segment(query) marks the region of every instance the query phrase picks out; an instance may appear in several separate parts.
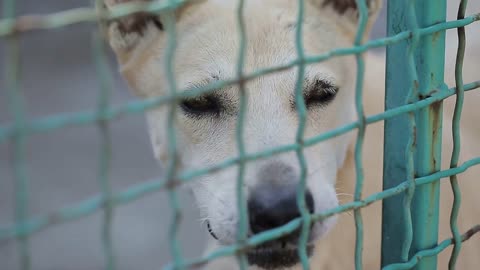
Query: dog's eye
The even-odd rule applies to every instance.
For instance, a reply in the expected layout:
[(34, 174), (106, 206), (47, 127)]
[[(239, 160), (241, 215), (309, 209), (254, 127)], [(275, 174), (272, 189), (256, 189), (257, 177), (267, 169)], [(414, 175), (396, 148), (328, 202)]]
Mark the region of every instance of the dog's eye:
[(183, 100), (180, 104), (183, 111), (188, 114), (195, 116), (203, 116), (209, 114), (218, 115), (221, 109), (221, 105), (219, 99), (212, 95), (207, 95), (194, 98)]
[(313, 86), (309, 90), (304, 97), (306, 106), (308, 107), (318, 105), (324, 106), (331, 102), (335, 97), (338, 91), (338, 87), (335, 86), (329, 82), (321, 80), (317, 80)]
[(321, 89), (323, 90), (315, 91), (315, 93), (311, 93), (305, 97), (305, 102), (307, 106), (318, 105), (325, 105), (331, 102), (335, 97), (337, 92), (331, 89)]

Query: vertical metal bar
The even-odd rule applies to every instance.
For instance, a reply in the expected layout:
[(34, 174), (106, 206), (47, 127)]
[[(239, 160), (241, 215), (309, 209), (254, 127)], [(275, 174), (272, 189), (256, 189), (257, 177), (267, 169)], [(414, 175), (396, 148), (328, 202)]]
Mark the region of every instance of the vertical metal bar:
[[(442, 123), (442, 102), (438, 102), (427, 108), (419, 110), (416, 114), (417, 129), (416, 130), (415, 175), (419, 177), (431, 174), (441, 169)], [(440, 182), (436, 182), (417, 188), (412, 207), (412, 220), (414, 228), (414, 236), (410, 255), (414, 254), (423, 249), (430, 248), (437, 244), (438, 238)], [(441, 91), (444, 87), (445, 32), (439, 32), (430, 36), (426, 36), (420, 39), (416, 53), (416, 63), (419, 87), (419, 99), (427, 98), (433, 91)], [(419, 27), (424, 27), (446, 21), (446, 0), (425, 0), (415, 2)], [(415, 269), (421, 270), (436, 269), (437, 261), (437, 255), (421, 260)]]
[[(25, 121), (24, 99), (20, 90), (19, 81), (20, 83), (20, 58), (19, 37), (14, 34), (8, 37), (6, 59), (5, 63), (6, 67), (5, 79), (6, 85), (9, 109), (14, 119), (14, 125), (16, 133), (12, 140), (13, 147), (12, 156), (12, 161), (14, 170), (15, 184), (15, 218), (16, 226), (23, 231), (25, 227), (25, 222), (28, 216), (28, 179), (26, 171), (25, 156), (25, 143), (27, 134), (24, 127)], [(29, 247), (28, 234), (17, 237), (19, 245), (20, 265), (22, 270), (27, 270), (31, 268), (31, 264)], [(16, 13), (16, 0), (5, 0), (3, 6), (3, 14), (4, 18), (14, 18)]]
[[(236, 192), (237, 206), (239, 214), (239, 220), (237, 236), (237, 242), (241, 244), (245, 243), (248, 236), (248, 231), (249, 225), (247, 211), (247, 205), (244, 190), (244, 175), (246, 162), (245, 157), (246, 153), (243, 135), (245, 118), (245, 113), (247, 108), (248, 96), (245, 88), (244, 71), (245, 60), (247, 39), (245, 22), (244, 18), (245, 0), (239, 0), (236, 11), (237, 27), (240, 40), (240, 45), (238, 55), (236, 74), (239, 81), (240, 106), (238, 114), (236, 129), (236, 140), (239, 157), (237, 181), (236, 182)], [(248, 267), (248, 263), (247, 258), (244, 252), (237, 253), (238, 264), (241, 270), (246, 270)]]
[(305, 54), (303, 44), (303, 25), (305, 8), (304, 0), (298, 0), (297, 26), (295, 36), (296, 49), (299, 62), (297, 79), (295, 87), (295, 102), (298, 115), (299, 123), (296, 136), (296, 143), (301, 146), (296, 152), (300, 167), (300, 182), (297, 191), (297, 205), (301, 214), (302, 220), (301, 232), (298, 249), (298, 253), (303, 269), (306, 270), (310, 269), (306, 246), (308, 240), (309, 230), (311, 222), (311, 217), (309, 212), (306, 207), (305, 194), (307, 170), (308, 170), (303, 147), (305, 127), (307, 114), (307, 110), (303, 94), (303, 89), (305, 70)]
[[(424, 109), (416, 111), (413, 120), (406, 116), (400, 116), (387, 120), (385, 124), (384, 173), (384, 189), (388, 189), (406, 180), (428, 175), (440, 169), (441, 139), (442, 103), (438, 102)], [(426, 98), (434, 92), (439, 91), (444, 88), (443, 78), (445, 45), (444, 38), (444, 31), (420, 38), (415, 43), (415, 30), (412, 35), (416, 48), (414, 52), (414, 63), (410, 63), (407, 54), (412, 44), (408, 42), (403, 42), (387, 47), (387, 63), (385, 108), (391, 109), (412, 101)], [(438, 220), (439, 182), (436, 182), (416, 188), (411, 204), (413, 238), (411, 238), (411, 246), (407, 243), (400, 245), (409, 235), (408, 216), (399, 214), (408, 198), (408, 194), (387, 199), (383, 203), (382, 244), (382, 266), (403, 261), (402, 254), (406, 249), (410, 249), (410, 256), (422, 249), (433, 247), (437, 243), (438, 233)], [(425, 0), (412, 2), (418, 27), (424, 27), (445, 21), (446, 15), (446, 0)], [(389, 36), (394, 35), (402, 31), (411, 30), (412, 18), (409, 8), (409, 1), (388, 1), (388, 27), (387, 32)], [(436, 256), (422, 259), (415, 269), (436, 269)], [(413, 145), (413, 175), (409, 174), (409, 168), (408, 156), (404, 151)], [(411, 127), (413, 131), (413, 141), (409, 141)], [(417, 96), (408, 96), (409, 92), (416, 92)]]
[[(363, 147), (366, 128), (366, 117), (364, 113), (363, 100), (363, 87), (365, 68), (364, 62), (362, 54), (356, 54), (357, 69), (356, 78), (355, 101), (355, 107), (359, 123), (354, 155), (355, 163), (356, 181), (354, 197), (354, 201), (359, 201), (362, 199), (362, 195), (364, 179), (363, 165), (362, 161)], [(363, 229), (363, 221), (361, 213), (361, 209), (354, 209), (354, 216), (356, 232), (355, 251), (355, 269), (359, 270), (363, 269), (363, 240), (364, 236)], [(368, 16), (368, 8), (365, 0), (355, 0), (359, 11), (358, 25), (354, 45), (359, 47), (362, 43), (367, 24)]]
[[(384, 142), (384, 164), (383, 187), (384, 190), (395, 186), (407, 178), (407, 157), (404, 153), (408, 143), (407, 139), (410, 135), (408, 131), (409, 121), (408, 116), (401, 115), (385, 121)], [(399, 214), (404, 196), (395, 196), (384, 200), (382, 212), (382, 266), (384, 266), (401, 261), (402, 248), (398, 244), (404, 240), (407, 234), (403, 225), (406, 221), (404, 216)], [(404, 105), (409, 87), (405, 79), (390, 73), (407, 74), (407, 63), (404, 56), (407, 49), (407, 42), (402, 42), (387, 47), (386, 81), (385, 110)], [(390, 36), (407, 29), (406, 21), (401, 18), (405, 18), (406, 8), (396, 1), (389, 1), (387, 4), (387, 35)]]
[(115, 262), (112, 239), (113, 208), (112, 199), (112, 192), (109, 180), (109, 173), (112, 148), (111, 137), (108, 120), (104, 119), (109, 107), (110, 94), (113, 84), (108, 69), (104, 48), (104, 44), (98, 32), (95, 32), (93, 38), (93, 54), (97, 69), (98, 79), (100, 83), (100, 90), (98, 98), (98, 107), (97, 112), (99, 115), (98, 127), (100, 135), (101, 141), (98, 178), (104, 203), (104, 215), (101, 235), (104, 252), (106, 259), (106, 264), (105, 269), (110, 270), (115, 269)]
[[(169, 202), (172, 210), (172, 216), (169, 231), (169, 239), (170, 249), (173, 259), (173, 269), (186, 269), (183, 266), (183, 259), (180, 244), (178, 238), (178, 232), (182, 217), (180, 203), (176, 189), (178, 185), (178, 182), (176, 177), (178, 160), (177, 145), (175, 125), (175, 121), (178, 104), (178, 100), (176, 99), (169, 104), (167, 128), (169, 164), (167, 165), (166, 178), (169, 184), (167, 189), (169, 198)], [(177, 44), (175, 11), (173, 10), (161, 14), (166, 28), (168, 41), (167, 46), (165, 63), (167, 80), (171, 96), (177, 96), (177, 85), (174, 70), (174, 63), (175, 49)], [(178, 3), (178, 0), (168, 0), (168, 4), (172, 6)]]
[[(457, 29), (458, 37), (458, 47), (457, 51), (455, 72), (456, 86), (456, 102), (452, 126), (453, 150), (450, 165), (451, 168), (457, 167), (459, 158), (461, 142), (460, 131), (460, 121), (462, 112), (464, 97), (463, 72), (463, 64), (465, 53), (466, 36), (464, 27), (460, 27)], [(461, 202), (461, 192), (457, 180), (457, 175), (450, 176), (450, 181), (454, 198), (450, 220), (450, 226), (454, 241), (454, 245), (449, 262), (449, 269), (451, 270), (455, 269), (456, 262), (462, 246), (461, 234), (457, 225), (457, 221)], [(464, 18), (468, 0), (462, 0), (460, 3), (457, 16), (459, 20)]]

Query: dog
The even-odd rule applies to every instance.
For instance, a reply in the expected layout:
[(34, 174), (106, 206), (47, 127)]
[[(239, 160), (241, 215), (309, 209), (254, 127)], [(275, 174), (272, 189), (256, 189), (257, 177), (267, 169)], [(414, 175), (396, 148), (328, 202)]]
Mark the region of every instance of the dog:
[[(174, 19), (177, 39), (173, 68), (178, 91), (189, 91), (218, 81), (235, 78), (240, 42), (237, 21), (237, 0), (202, 0), (189, 2), (173, 13), (156, 16), (142, 12), (109, 22), (106, 37), (117, 57), (121, 73), (135, 94), (141, 99), (169, 95), (170, 87), (165, 64), (168, 51), (168, 36), (166, 30)], [(202, 169), (237, 156), (236, 129), (240, 104), (239, 86), (235, 84), (198, 96), (184, 99), (177, 104), (175, 118), (175, 134), (178, 146), (175, 158), (178, 171)], [(247, 101), (243, 133), (245, 152), (254, 153), (295, 142), (299, 121), (294, 91), (299, 71), (298, 66), (245, 81), (244, 85)], [(297, 155), (292, 151), (247, 163), (244, 173), (244, 186), (249, 224), (248, 237), (280, 226), (301, 215), (296, 202), (296, 193), (302, 171)], [(356, 67), (355, 55), (348, 55), (305, 66), (302, 94), (306, 107), (305, 139), (357, 120), (354, 102)], [(298, 58), (295, 37), (297, 22), (298, 0), (246, 0), (244, 10), (246, 40), (244, 73), (249, 74), (259, 69), (286, 64)], [(306, 148), (304, 153), (307, 166), (305, 200), (307, 210), (312, 214), (323, 212), (353, 199), (341, 194), (353, 194), (356, 179), (353, 159), (354, 131)], [(211, 236), (208, 251), (235, 243), (239, 221), (236, 194), (237, 165), (198, 177), (189, 184)], [(303, 25), (303, 47), (306, 56), (323, 54), (336, 48), (352, 47), (358, 24), (358, 11), (354, 0), (304, 0), (305, 14)], [(312, 224), (307, 247), (310, 263), (316, 269), (354, 269), (354, 224), (352, 215), (340, 214)], [(299, 231), (247, 251), (249, 269), (301, 269), (296, 247)], [(364, 196), (382, 191), (383, 122), (367, 126), (363, 156), (365, 178)], [(363, 101), (367, 115), (383, 112), (385, 58), (365, 53), (366, 69)], [(363, 269), (380, 269), (381, 203), (377, 202), (362, 210), (364, 225)], [(476, 196), (480, 187), (478, 168), (474, 167), (459, 176), (462, 189), (462, 207), (459, 221), (462, 232), (479, 222), (480, 213)], [(462, 161), (479, 154), (480, 127), (475, 118), (480, 97), (475, 91), (467, 94), (462, 125)], [(156, 158), (164, 164), (170, 162), (167, 128), (169, 106), (160, 106), (146, 113), (152, 145)], [(441, 191), (440, 240), (450, 238), (449, 217), (453, 195), (447, 181), (442, 180)], [(444, 101), (443, 168), (448, 168), (452, 147), (451, 128), (454, 97)], [(472, 239), (464, 243), (457, 269), (473, 269), (480, 264), (480, 240)], [(469, 45), (471, 55), (465, 65), (465, 82), (478, 80), (479, 46)], [(366, 38), (382, 5), (381, 0), (368, 0), (368, 21), (365, 34)], [(237, 269), (235, 256), (212, 261), (205, 269)], [(439, 256), (439, 269), (447, 269), (450, 248)], [(105, 0), (106, 9), (121, 3), (142, 0)], [(447, 67), (446, 81), (452, 86), (454, 81), (452, 67)], [(451, 52), (447, 58), (450, 64), (454, 56)]]

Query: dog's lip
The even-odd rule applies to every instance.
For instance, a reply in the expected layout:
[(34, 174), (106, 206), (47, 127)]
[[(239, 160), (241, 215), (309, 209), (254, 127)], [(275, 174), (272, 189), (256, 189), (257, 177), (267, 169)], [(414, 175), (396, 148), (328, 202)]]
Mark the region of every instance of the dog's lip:
[[(255, 254), (273, 252), (284, 252), (297, 251), (299, 246), (290, 244), (286, 244), (288, 246), (281, 246), (283, 247), (277, 246), (273, 247), (267, 246), (261, 246), (253, 248), (248, 250), (247, 253)], [(307, 244), (306, 246), (307, 250), (316, 246), (312, 243), (313, 244)], [(285, 244), (281, 244), (284, 245), (286, 245)]]
[[(246, 254), (250, 265), (255, 265), (263, 269), (283, 269), (287, 267), (291, 267), (299, 263), (300, 261), (298, 254), (298, 246), (293, 244), (278, 243), (273, 244), (261, 245), (247, 251)], [(309, 243), (306, 247), (308, 256), (311, 256), (315, 247), (314, 243)]]
[(213, 238), (217, 240), (219, 240), (218, 238), (213, 231), (210, 224), (209, 220), (207, 220), (206, 223), (207, 223), (207, 227), (208, 231)]

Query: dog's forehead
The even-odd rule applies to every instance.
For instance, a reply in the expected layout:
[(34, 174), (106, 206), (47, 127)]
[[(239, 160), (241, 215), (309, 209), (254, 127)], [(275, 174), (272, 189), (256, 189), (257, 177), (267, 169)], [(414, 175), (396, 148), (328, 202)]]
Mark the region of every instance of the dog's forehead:
[[(235, 8), (222, 6), (218, 7), (207, 4), (199, 9), (200, 15), (212, 14), (207, 21), (202, 21), (199, 26), (191, 28), (192, 21), (186, 20), (185, 24), (190, 27), (180, 27), (179, 40), (176, 57), (176, 73), (180, 88), (186, 89), (203, 82), (219, 79), (230, 79), (236, 77), (241, 42)], [(290, 64), (298, 59), (296, 36), (297, 23), (295, 12), (286, 9), (287, 6), (272, 4), (269, 8), (258, 9), (254, 4), (246, 5), (245, 14), (245, 32), (246, 36), (243, 72), (249, 74), (267, 68), (282, 66)], [(304, 43), (304, 51), (307, 56), (318, 55), (334, 48), (336, 39), (332, 26), (327, 26), (322, 20), (306, 19), (303, 29)], [(292, 89), (297, 77), (297, 71), (294, 67), (282, 72), (269, 75), (249, 82), (250, 86), (261, 89), (265, 85), (275, 85), (281, 88)], [(335, 61), (308, 65), (306, 75), (335, 78), (338, 68)], [(227, 3), (232, 1), (214, 0)], [(189, 20), (199, 20), (195, 18)]]

